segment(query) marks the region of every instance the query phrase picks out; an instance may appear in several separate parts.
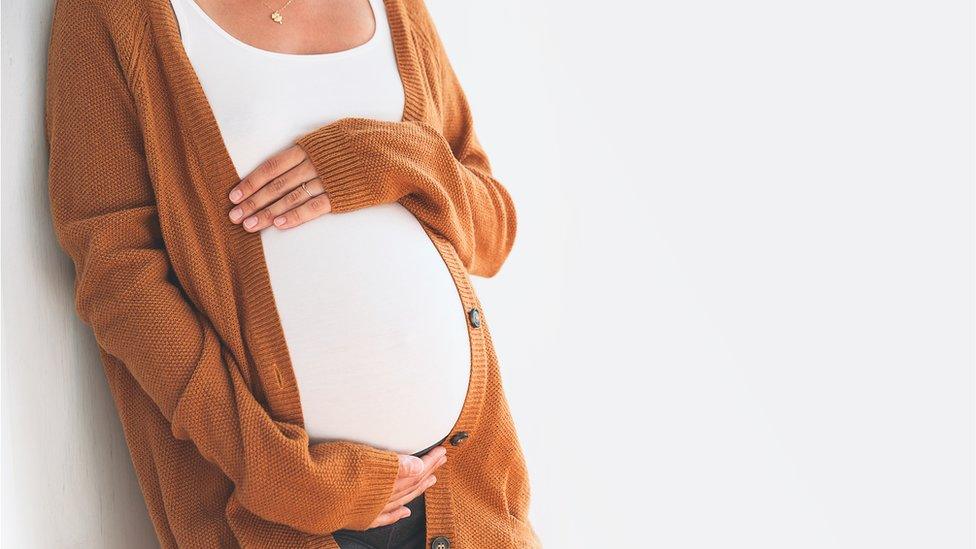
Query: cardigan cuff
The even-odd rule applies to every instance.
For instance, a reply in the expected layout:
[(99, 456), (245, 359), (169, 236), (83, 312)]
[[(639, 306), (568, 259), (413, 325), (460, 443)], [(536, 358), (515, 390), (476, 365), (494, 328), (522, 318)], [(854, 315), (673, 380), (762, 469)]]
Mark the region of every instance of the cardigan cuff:
[(355, 465), (357, 469), (354, 476), (359, 484), (355, 497), (355, 502), (350, 509), (350, 513), (345, 528), (357, 530), (365, 530), (380, 513), (390, 500), (399, 471), (399, 458), (395, 452), (383, 450), (365, 445), (357, 445), (358, 453)]
[(299, 138), (295, 143), (304, 149), (315, 169), (331, 204), (331, 211), (337, 213), (350, 211), (373, 205), (375, 201), (375, 191), (367, 182), (361, 154), (354, 150), (347, 131), (341, 120), (317, 129)]

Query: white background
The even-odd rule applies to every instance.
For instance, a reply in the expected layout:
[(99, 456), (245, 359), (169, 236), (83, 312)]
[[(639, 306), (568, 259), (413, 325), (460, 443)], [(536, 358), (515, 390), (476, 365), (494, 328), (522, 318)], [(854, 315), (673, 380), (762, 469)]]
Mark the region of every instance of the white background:
[[(504, 384), (532, 474), (531, 520), (547, 548), (974, 548), (974, 153), (973, 6), (966, 1), (715, 1), (598, 3), (562, 0), (473, 2), (428, 1), (474, 110), (479, 136), (519, 208), (519, 236), (509, 261), (494, 279), (475, 279), (502, 363)], [(51, 2), (3, 2), (3, 75), (3, 541), (13, 547), (147, 547), (155, 545), (90, 335), (72, 315), (70, 262), (57, 251), (47, 212), (40, 106)]]

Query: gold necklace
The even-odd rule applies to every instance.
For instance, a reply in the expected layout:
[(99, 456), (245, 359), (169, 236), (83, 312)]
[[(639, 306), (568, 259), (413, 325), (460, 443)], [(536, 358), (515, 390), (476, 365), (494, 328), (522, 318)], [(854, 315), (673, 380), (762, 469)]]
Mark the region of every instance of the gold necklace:
[(273, 8), (262, 1), (262, 2), (267, 8), (273, 10), (270, 16), (273, 21), (279, 25), (283, 23), (283, 17), (280, 12), (288, 6), (293, 0), (287, 0), (287, 2), (277, 9)]

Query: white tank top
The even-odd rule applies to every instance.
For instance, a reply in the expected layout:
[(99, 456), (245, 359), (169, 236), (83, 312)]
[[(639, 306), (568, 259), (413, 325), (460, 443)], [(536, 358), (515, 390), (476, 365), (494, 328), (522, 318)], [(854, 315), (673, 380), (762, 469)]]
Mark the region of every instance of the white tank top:
[[(401, 453), (417, 453), (447, 436), (459, 416), (466, 393), (470, 370), (470, 343), (463, 309), (456, 286), (440, 254), (415, 217), (396, 202), (340, 214), (328, 214), (292, 229), (264, 228), (262, 239), (272, 290), (297, 379), (306, 428), (313, 442), (337, 439), (350, 440)], [(370, 41), (348, 50), (324, 54), (290, 54), (268, 51), (246, 44), (226, 32), (192, 0), (171, 0), (185, 49), (206, 94), (238, 174), (245, 176), (271, 155), (291, 145), (300, 136), (340, 118), (355, 116), (394, 121), (401, 120), (404, 98), (383, 0), (369, 0), (377, 26)]]

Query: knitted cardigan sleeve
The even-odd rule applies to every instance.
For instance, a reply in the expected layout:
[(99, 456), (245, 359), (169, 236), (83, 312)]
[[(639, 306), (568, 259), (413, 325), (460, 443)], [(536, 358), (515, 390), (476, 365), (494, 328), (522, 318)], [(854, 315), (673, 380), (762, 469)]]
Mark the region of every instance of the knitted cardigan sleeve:
[(60, 0), (54, 19), (49, 52), (45, 123), (49, 154), (49, 196), (54, 230), (59, 242), (75, 263), (75, 305), (79, 317), (92, 328), (101, 351), (123, 364), (170, 423), (174, 437), (193, 442), (203, 457), (218, 466), (236, 486), (232, 498), (259, 517), (313, 534), (326, 534), (341, 528), (365, 529), (382, 510), (392, 493), (399, 465), (396, 453), (346, 441), (310, 444), (303, 427), (274, 420), (250, 392), (230, 351), (204, 315), (184, 295), (169, 262), (162, 237), (144, 145), (127, 70), (131, 70), (99, 16), (76, 0)]
[(399, 202), (415, 216), (451, 242), (469, 273), (485, 277), (496, 275), (512, 247), (516, 231), (516, 214), (510, 194), (493, 175), (488, 159), (476, 136), (469, 104), (427, 12), (421, 2), (411, 15), (423, 19), (423, 29), (416, 36), (420, 51), (426, 53), (433, 69), (429, 83), (439, 101), (438, 124), (419, 121), (390, 122), (354, 117), (341, 119), (312, 131), (295, 141), (305, 150), (316, 170), (332, 205), (332, 212), (340, 213), (389, 202)]

